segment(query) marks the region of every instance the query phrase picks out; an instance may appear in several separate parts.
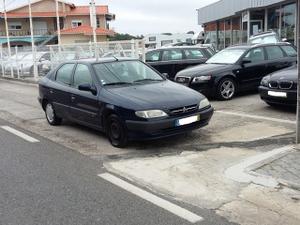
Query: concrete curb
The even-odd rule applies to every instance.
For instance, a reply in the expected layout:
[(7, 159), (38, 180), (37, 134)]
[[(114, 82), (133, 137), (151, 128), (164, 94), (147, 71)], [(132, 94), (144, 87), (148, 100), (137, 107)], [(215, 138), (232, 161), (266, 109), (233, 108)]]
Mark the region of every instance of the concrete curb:
[(300, 185), (296, 184), (283, 180), (264, 175), (255, 172), (253, 171), (257, 169), (282, 157), (292, 152), (296, 152), (295, 147), (291, 146), (285, 146), (285, 147), (277, 149), (264, 153), (251, 157), (247, 159), (236, 165), (229, 168), (225, 171), (225, 176), (235, 181), (243, 183), (253, 183), (269, 187), (277, 188), (281, 185), (287, 186), (291, 188), (296, 189), (300, 188)]
[(25, 84), (35, 86), (37, 86), (38, 82), (38, 81), (29, 80), (23, 79), (12, 78), (8, 77), (2, 77), (4, 76), (0, 77), (0, 80), (2, 80), (13, 83), (21, 84)]

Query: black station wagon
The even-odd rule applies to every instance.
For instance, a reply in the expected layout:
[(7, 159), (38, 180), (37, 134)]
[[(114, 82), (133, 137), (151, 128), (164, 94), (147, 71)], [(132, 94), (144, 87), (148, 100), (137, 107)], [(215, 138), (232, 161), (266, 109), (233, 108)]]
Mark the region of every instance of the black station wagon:
[(126, 146), (128, 140), (139, 140), (160, 138), (178, 134), (202, 127), (208, 124), (213, 113), (213, 109), (208, 101), (204, 96), (193, 90), (168, 80), (141, 61), (129, 59), (106, 58), (99, 60), (82, 60), (63, 63), (56, 69), (52, 71), (39, 82), (39, 100), (46, 114), (46, 118), (50, 125), (59, 125), (64, 118), (99, 130), (105, 132), (113, 146), (120, 147)]
[(164, 47), (160, 49), (153, 50), (146, 53), (146, 62), (157, 70), (163, 74), (167, 74), (170, 80), (174, 80), (175, 75), (180, 71), (189, 67), (201, 64), (206, 62), (214, 53), (209, 47), (190, 46), (176, 47), (170, 47), (166, 48)]

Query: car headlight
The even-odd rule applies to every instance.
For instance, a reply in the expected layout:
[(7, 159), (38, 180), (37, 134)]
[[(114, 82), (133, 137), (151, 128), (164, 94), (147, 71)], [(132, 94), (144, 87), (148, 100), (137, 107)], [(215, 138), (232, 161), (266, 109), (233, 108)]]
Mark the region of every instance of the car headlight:
[(206, 97), (205, 99), (201, 100), (199, 104), (199, 109), (202, 109), (208, 106), (210, 106), (210, 103)]
[(261, 80), (261, 86), (263, 86), (267, 87), (271, 77), (270, 75), (265, 77)]
[(192, 81), (192, 83), (201, 83), (211, 80), (212, 77), (210, 76), (196, 76), (198, 77), (194, 77)]
[(155, 118), (166, 117), (167, 115), (164, 111), (160, 110), (149, 110), (145, 111), (139, 111), (135, 112), (135, 115), (139, 117), (148, 119), (149, 118)]

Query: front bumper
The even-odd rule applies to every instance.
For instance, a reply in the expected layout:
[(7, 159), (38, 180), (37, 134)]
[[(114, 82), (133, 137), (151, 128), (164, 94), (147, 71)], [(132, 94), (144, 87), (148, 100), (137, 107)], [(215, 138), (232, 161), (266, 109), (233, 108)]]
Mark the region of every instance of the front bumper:
[[(213, 114), (214, 109), (211, 107), (207, 108), (202, 111), (199, 111), (195, 113), (179, 117), (169, 118), (160, 120), (150, 121), (132, 121), (126, 120), (126, 124), (128, 132), (128, 138), (131, 140), (146, 140), (157, 139), (171, 136), (183, 133), (197, 129), (206, 126), (209, 122)], [(177, 120), (192, 116), (196, 116), (200, 114), (200, 120), (191, 124), (180, 126), (175, 125)]]
[[(297, 104), (297, 90), (287, 90), (275, 89), (271, 89), (267, 87), (261, 86), (259, 86), (259, 93), (262, 100), (268, 103), (271, 103), (281, 105), (293, 105), (293, 106)], [(269, 91), (278, 92), (282, 92), (286, 93), (286, 97), (279, 97), (271, 96), (269, 95)]]

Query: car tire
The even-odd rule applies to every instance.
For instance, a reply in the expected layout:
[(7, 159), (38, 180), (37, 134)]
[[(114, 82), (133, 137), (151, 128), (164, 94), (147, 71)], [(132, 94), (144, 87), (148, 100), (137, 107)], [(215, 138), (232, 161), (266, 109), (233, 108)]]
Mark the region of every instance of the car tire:
[(62, 118), (57, 117), (57, 116), (54, 109), (53, 104), (48, 102), (48, 103), (45, 104), (45, 114), (47, 121), (50, 125), (55, 126), (60, 125), (62, 122)]
[(220, 100), (224, 101), (231, 100), (234, 96), (236, 93), (237, 87), (236, 83), (233, 79), (229, 78), (224, 78), (219, 82), (216, 93), (216, 97)]
[(109, 116), (108, 115), (107, 122), (107, 130), (106, 128), (108, 138), (111, 144), (115, 147), (119, 148), (123, 148), (127, 146), (128, 140), (127, 135), (127, 131), (122, 122), (118, 116), (114, 114), (113, 114)]

